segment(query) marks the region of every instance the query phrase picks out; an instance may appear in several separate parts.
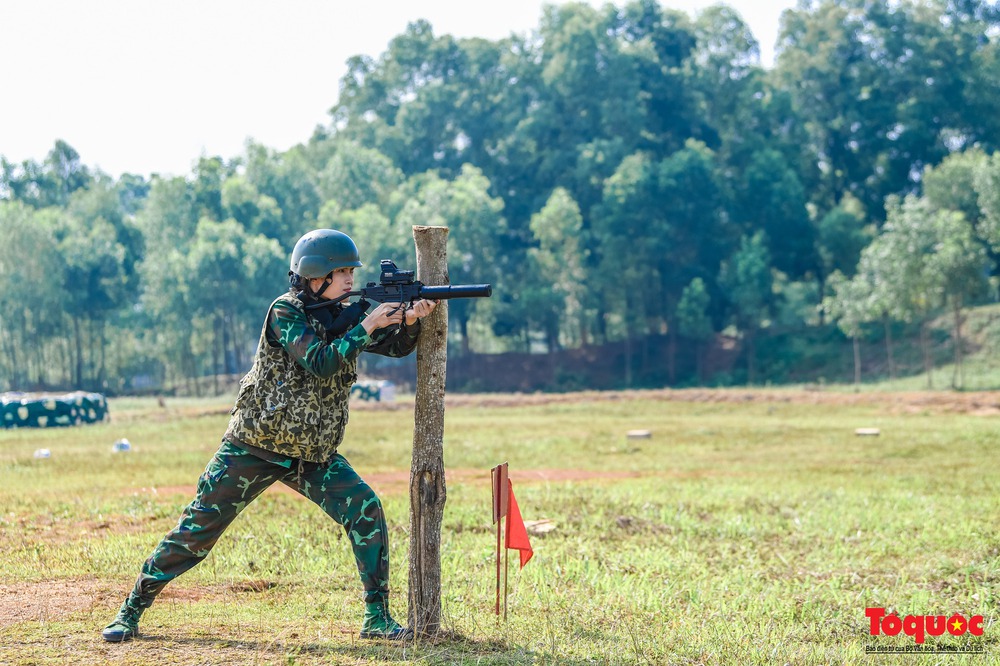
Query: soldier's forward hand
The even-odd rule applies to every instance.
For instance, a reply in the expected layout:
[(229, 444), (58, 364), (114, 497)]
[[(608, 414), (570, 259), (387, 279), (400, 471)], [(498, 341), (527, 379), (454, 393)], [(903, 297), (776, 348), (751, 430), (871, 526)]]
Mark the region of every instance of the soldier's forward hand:
[(361, 323), (369, 335), (375, 330), (401, 323), (404, 317), (404, 313), (403, 306), (399, 303), (381, 303), (370, 313), (365, 318)]
[(406, 325), (413, 325), (419, 319), (431, 314), (436, 307), (438, 302), (434, 300), (423, 299), (413, 303), (406, 311)]

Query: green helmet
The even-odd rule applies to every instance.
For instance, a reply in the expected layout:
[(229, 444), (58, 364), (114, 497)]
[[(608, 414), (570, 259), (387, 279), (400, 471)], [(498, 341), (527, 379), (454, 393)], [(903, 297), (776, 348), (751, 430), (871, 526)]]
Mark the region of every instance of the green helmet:
[(301, 237), (296, 243), (291, 255), (290, 271), (307, 279), (324, 277), (337, 268), (362, 266), (357, 247), (352, 239), (344, 233), (329, 229), (318, 229), (309, 232)]

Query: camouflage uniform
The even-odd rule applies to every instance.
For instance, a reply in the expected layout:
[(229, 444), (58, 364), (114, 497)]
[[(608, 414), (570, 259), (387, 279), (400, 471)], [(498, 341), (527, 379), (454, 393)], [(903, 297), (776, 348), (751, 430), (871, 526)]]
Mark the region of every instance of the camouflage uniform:
[(357, 356), (362, 350), (389, 356), (404, 356), (414, 350), (420, 324), (376, 331), (373, 340), (359, 323), (338, 339), (328, 331), (337, 307), (306, 312), (302, 298), (287, 293), (273, 302), (263, 328), (253, 366), (242, 382), (224, 440), (199, 480), (195, 499), (185, 508), (176, 527), (167, 534), (144, 564), (127, 603), (142, 609), (149, 607), (163, 586), (204, 559), (235, 517), (268, 487), (279, 480), (311, 500), (344, 527), (353, 549), (367, 603), (384, 602), (388, 594), (388, 536), (381, 502), (372, 489), (357, 475), (345, 458), (336, 452), (347, 424), (349, 391), (356, 378)]

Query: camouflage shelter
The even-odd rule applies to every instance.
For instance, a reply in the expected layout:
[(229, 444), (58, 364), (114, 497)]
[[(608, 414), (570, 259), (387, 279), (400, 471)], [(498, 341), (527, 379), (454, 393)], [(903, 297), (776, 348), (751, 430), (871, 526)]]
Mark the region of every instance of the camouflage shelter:
[(62, 394), (34, 393), (0, 393), (0, 427), (6, 428), (25, 427), (58, 427), (105, 421), (108, 414), (107, 402), (104, 396), (97, 393), (75, 392)]
[(351, 397), (367, 401), (380, 401), (389, 402), (394, 401), (396, 392), (394, 384), (389, 381), (381, 380), (379, 381), (360, 381), (355, 383), (352, 387), (350, 393)]

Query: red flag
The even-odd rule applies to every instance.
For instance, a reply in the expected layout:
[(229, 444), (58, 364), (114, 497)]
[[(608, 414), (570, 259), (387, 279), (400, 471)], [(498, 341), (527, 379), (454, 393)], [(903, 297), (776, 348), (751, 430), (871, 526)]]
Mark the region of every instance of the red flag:
[(516, 549), (520, 551), (520, 565), (522, 569), (534, 554), (531, 547), (523, 520), (513, 492), (512, 482), (508, 479), (509, 508), (506, 519), (506, 526), (505, 543), (507, 549)]

